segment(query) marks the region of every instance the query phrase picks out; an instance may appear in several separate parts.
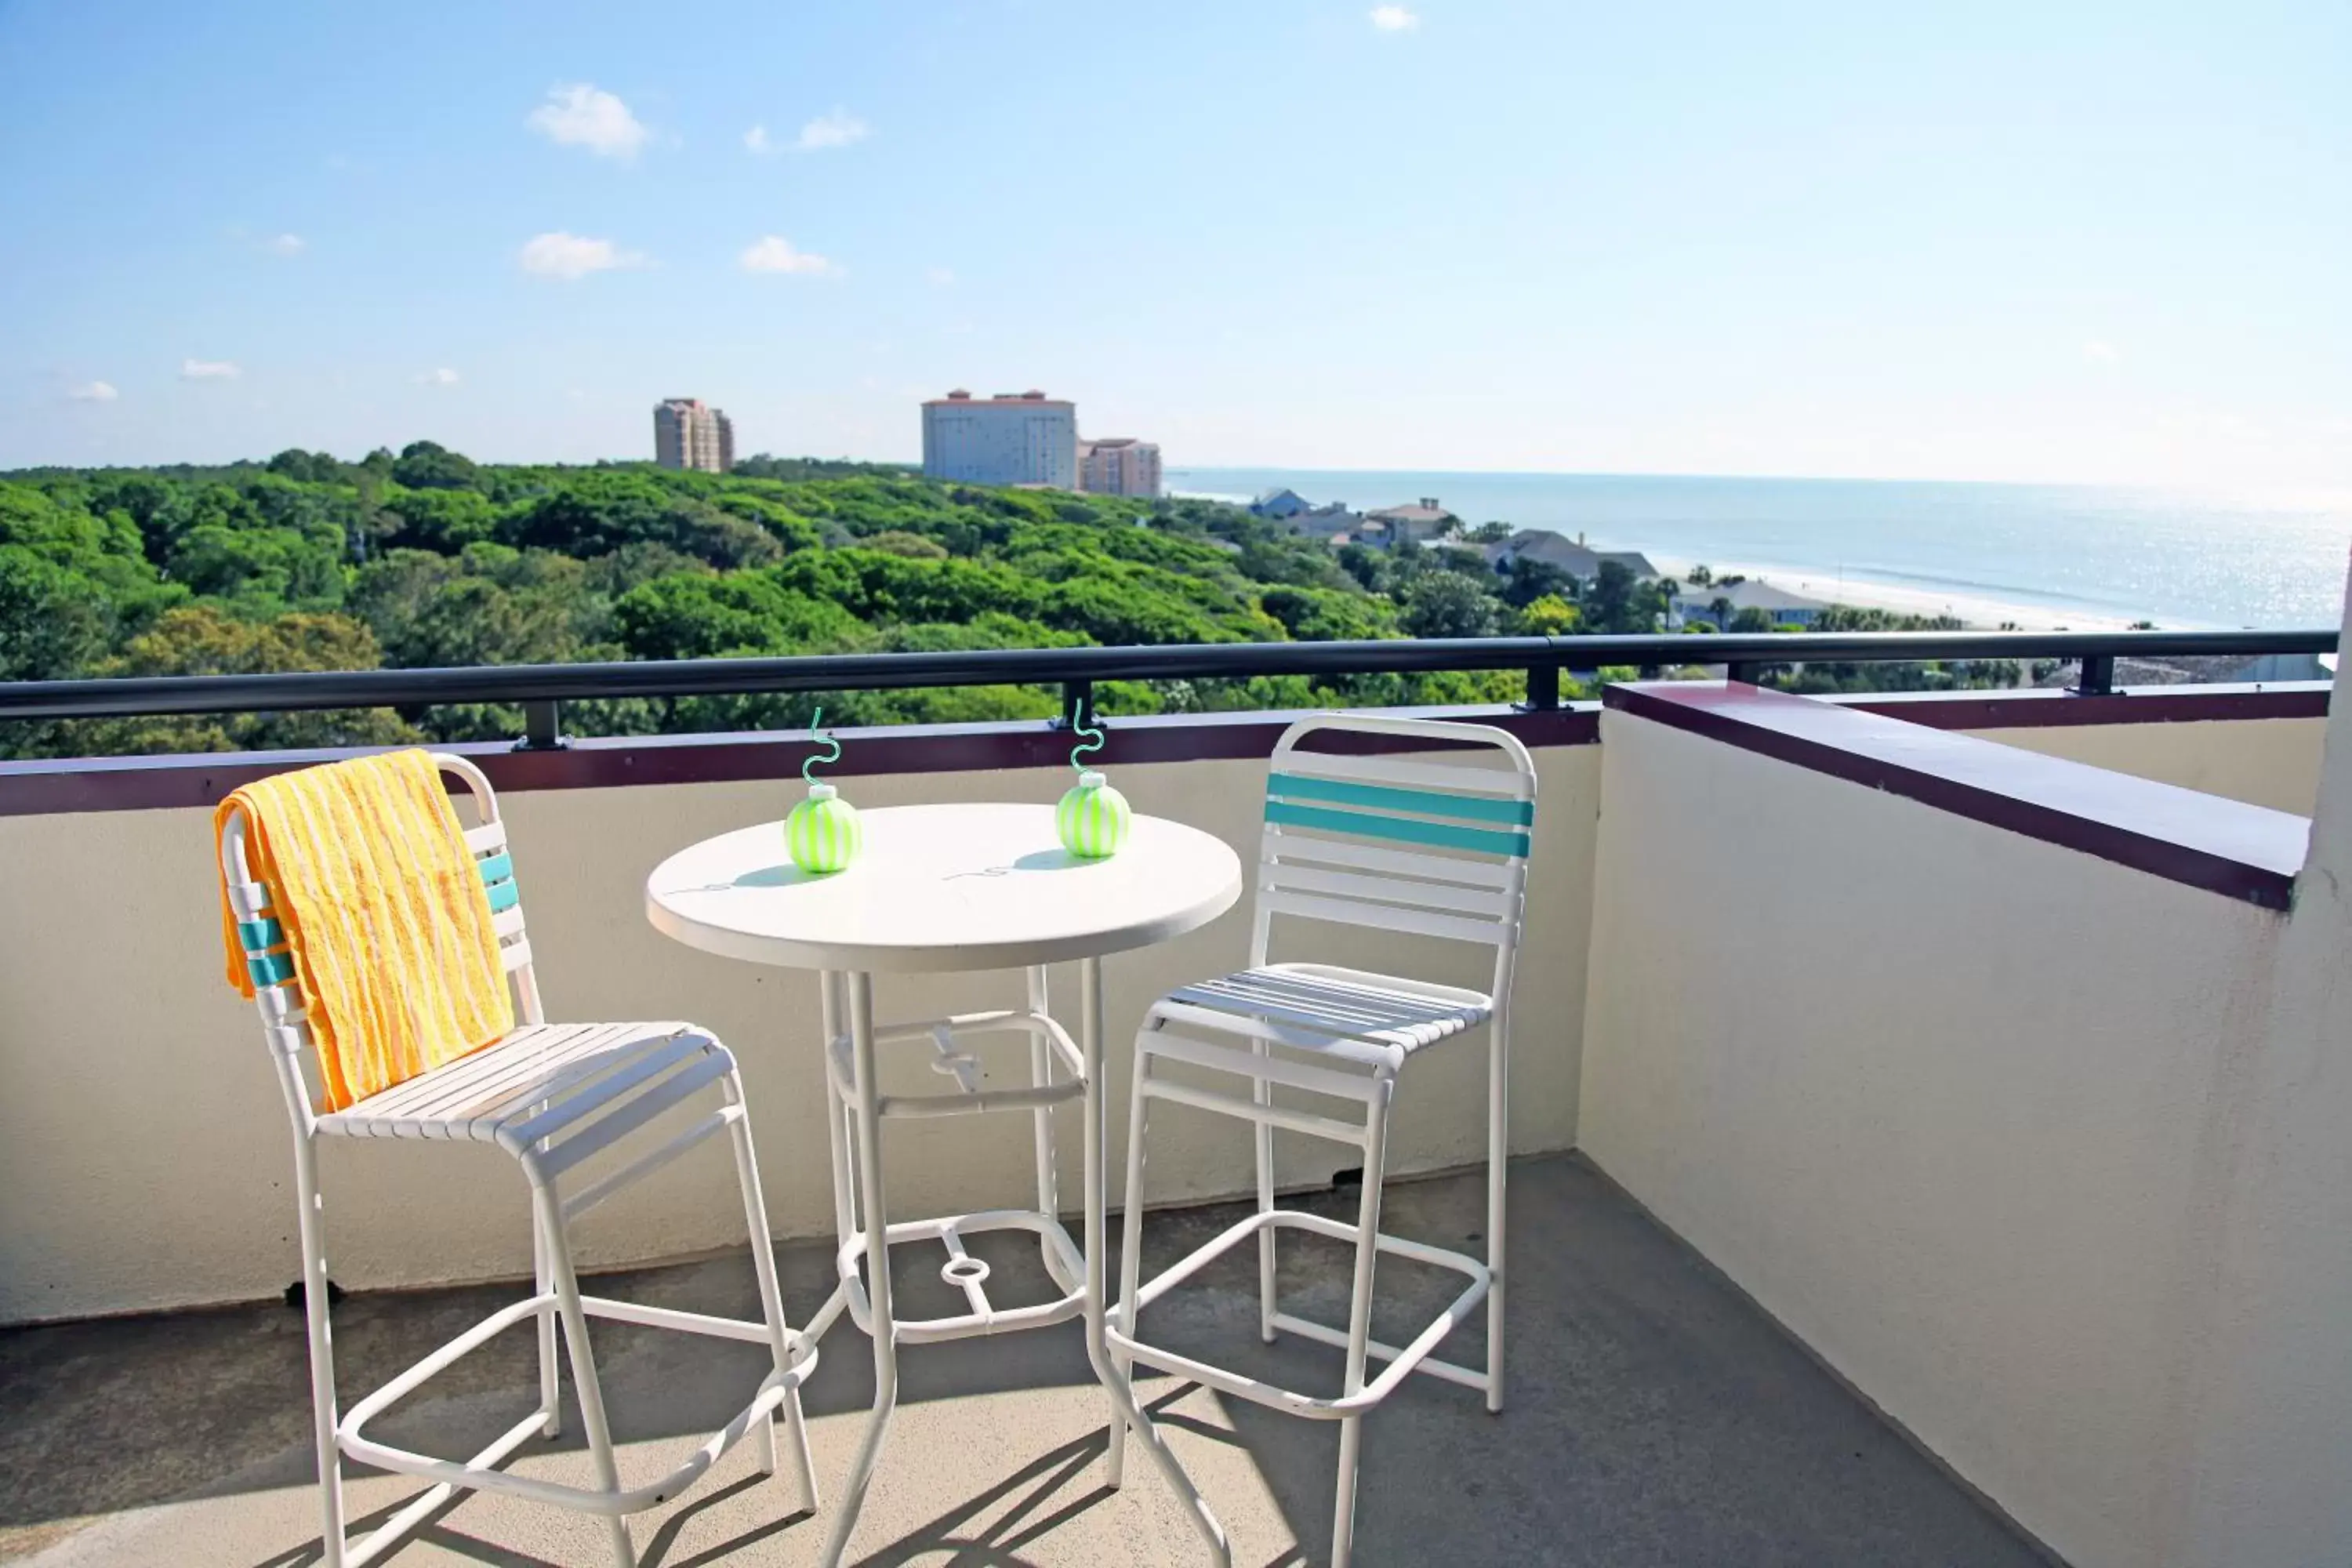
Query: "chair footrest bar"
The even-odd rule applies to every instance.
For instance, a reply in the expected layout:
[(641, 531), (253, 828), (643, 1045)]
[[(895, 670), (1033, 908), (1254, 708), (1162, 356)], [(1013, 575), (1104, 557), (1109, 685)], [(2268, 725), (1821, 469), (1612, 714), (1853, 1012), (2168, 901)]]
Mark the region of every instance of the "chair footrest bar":
[[(359, 1542), (347, 1544), (343, 1557), (345, 1568), (362, 1568), (402, 1542), (415, 1529), (453, 1498), (459, 1488), (445, 1481), (424, 1491)], [(536, 1410), (465, 1462), (468, 1469), (486, 1469), (499, 1465), (540, 1430), (545, 1416)]]
[(338, 1436), (355, 1436), (362, 1425), (451, 1364), (507, 1329), (529, 1318), (557, 1310), (557, 1298), (550, 1292), (528, 1297), (498, 1310), (423, 1358), (352, 1406), (338, 1425)]
[[(1347, 1331), (1277, 1310), (1271, 1318), (1274, 1328), (1343, 1350), (1348, 1344)], [(1489, 1383), (1484, 1370), (1470, 1368), (1429, 1354), (1421, 1360), (1413, 1370), (1483, 1392)], [(1403, 1352), (1377, 1339), (1367, 1339), (1366, 1349), (1369, 1357), (1392, 1362)]]
[[(1436, 1319), (1402, 1348), (1368, 1342), (1368, 1352), (1391, 1363), (1380, 1376), (1353, 1395), (1324, 1398), (1305, 1394), (1151, 1346), (1137, 1338), (1121, 1302), (1107, 1308), (1107, 1337), (1114, 1349), (1145, 1363), (1246, 1399), (1309, 1418), (1337, 1419), (1361, 1413), (1381, 1402), (1410, 1373), (1417, 1371), (1485, 1390), (1486, 1375), (1449, 1363), (1430, 1361), (1431, 1351), (1487, 1296), (1492, 1278), (1486, 1264), (1457, 1252), (1381, 1234), (1374, 1236), (1377, 1250), (1462, 1273), (1470, 1282)], [(1225, 1229), (1137, 1290), (1136, 1314), (1222, 1254), (1265, 1229), (1300, 1229), (1353, 1244), (1360, 1233), (1357, 1226), (1296, 1210), (1274, 1209), (1250, 1215)], [(1347, 1336), (1316, 1323), (1277, 1313), (1276, 1322), (1307, 1339), (1346, 1347)]]
[[(783, 1404), (789, 1391), (786, 1384), (772, 1375), (756, 1397), (720, 1430), (713, 1434), (683, 1462), (656, 1482), (627, 1490), (602, 1491), (520, 1476), (485, 1466), (439, 1459), (374, 1442), (352, 1432), (339, 1436), (339, 1447), (346, 1456), (378, 1468), (467, 1489), (496, 1492), (583, 1512), (619, 1517), (643, 1511), (670, 1499), (701, 1475), (749, 1431), (753, 1422), (772, 1416)], [(530, 1422), (535, 1427), (542, 1416), (535, 1412)]]
[(1133, 1092), (1359, 1147), (1365, 1147), (1370, 1134), (1364, 1126), (1270, 1104), (1264, 1104), (1157, 1078), (1141, 1078), (1135, 1084)]
[[(582, 1310), (588, 1316), (675, 1331), (734, 1340), (764, 1347), (770, 1342), (766, 1325), (759, 1321), (732, 1319), (583, 1294), (581, 1300)], [(814, 1370), (819, 1348), (804, 1332), (787, 1332), (786, 1339), (791, 1360), (786, 1375), (795, 1386)]]
[[(446, 1368), (509, 1327), (559, 1308), (552, 1292), (528, 1297), (492, 1313), (354, 1405), (337, 1426), (334, 1441), (341, 1453), (362, 1463), (433, 1481), (441, 1497), (429, 1506), (418, 1499), (398, 1515), (412, 1526), (445, 1500), (450, 1489), (494, 1491), (582, 1511), (619, 1516), (637, 1512), (667, 1500), (705, 1471), (757, 1422), (773, 1415), (815, 1367), (818, 1349), (803, 1333), (789, 1335), (793, 1363), (785, 1373), (770, 1372), (749, 1405), (669, 1474), (649, 1485), (624, 1491), (601, 1491), (513, 1475), (493, 1468), (540, 1426), (547, 1412), (538, 1410), (480, 1453), (462, 1464), (386, 1445), (363, 1436), (363, 1425)], [(581, 1309), (590, 1315), (657, 1328), (768, 1344), (767, 1328), (761, 1324), (583, 1295)]]

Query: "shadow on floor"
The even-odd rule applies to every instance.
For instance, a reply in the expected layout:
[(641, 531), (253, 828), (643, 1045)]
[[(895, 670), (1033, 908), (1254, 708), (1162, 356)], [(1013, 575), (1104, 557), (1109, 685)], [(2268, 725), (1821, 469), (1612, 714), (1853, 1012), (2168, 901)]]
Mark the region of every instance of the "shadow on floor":
[[(1560, 1156), (1513, 1167), (1509, 1408), (1490, 1417), (1473, 1391), (1413, 1377), (1367, 1422), (1358, 1535), (1360, 1563), (1492, 1564), (2042, 1564), (2050, 1561), (1827, 1374), (1738, 1291), (1585, 1163)], [(0, 1331), (0, 1558), (73, 1554), (74, 1536), (91, 1517), (207, 1499), (211, 1519), (268, 1495), (281, 1513), (311, 1479), (302, 1315), (276, 1305)], [(1139, 1524), (1128, 1500), (1160, 1484), (1139, 1452), (1123, 1495), (1102, 1487), (1100, 1410), (1076, 1325), (902, 1352), (900, 1411), (857, 1544), (863, 1563), (996, 1564), (1166, 1560), (1190, 1544)], [(1202, 1484), (1258, 1568), (1320, 1562), (1327, 1550), (1338, 1430), (1160, 1380), (1142, 1389)], [(731, 1415), (763, 1362), (757, 1349), (600, 1322), (594, 1331), (618, 1442), (703, 1434)], [(666, 1568), (814, 1559), (824, 1525), (733, 1455), (699, 1489), (637, 1525), (640, 1562)], [(1152, 1341), (1311, 1391), (1337, 1390), (1340, 1353), (1295, 1340), (1258, 1343), (1254, 1257), (1241, 1248), (1152, 1308), (1143, 1323)], [(518, 1331), (463, 1361), (379, 1421), (379, 1436), (436, 1453), (467, 1453), (530, 1408), (537, 1384), (531, 1335)], [(509, 1287), (353, 1297), (336, 1308), (337, 1368), (346, 1399), (372, 1388), (512, 1296)], [(748, 1316), (756, 1310), (748, 1262), (739, 1258), (600, 1277), (599, 1293)], [(1457, 1176), (1391, 1185), (1387, 1229), (1475, 1252), (1484, 1216), (1482, 1181)], [(873, 1388), (866, 1342), (844, 1321), (804, 1393), (813, 1423), (852, 1440)], [(543, 1555), (475, 1531), (473, 1509), (512, 1504), (461, 1501), (394, 1559), (522, 1565), (604, 1559)], [(1334, 1243), (1284, 1237), (1284, 1308), (1328, 1321), (1344, 1321), (1347, 1253)], [(1408, 1338), (1454, 1294), (1458, 1277), (1383, 1260), (1376, 1337)], [(961, 1310), (928, 1249), (905, 1248), (893, 1264), (902, 1318)], [(1024, 1237), (979, 1237), (1000, 1305), (1049, 1290)], [(1242, 1212), (1223, 1206), (1153, 1215), (1148, 1268), (1172, 1260)], [(803, 1315), (830, 1288), (829, 1246), (780, 1247), (788, 1308)], [(271, 1548), (234, 1559), (257, 1568), (297, 1568), (319, 1559), (314, 1521)], [(1443, 1353), (1474, 1365), (1483, 1355), (1483, 1316), (1458, 1329)], [(577, 1455), (576, 1422), (525, 1454)], [(1301, 1204), (1352, 1219), (1352, 1192)]]

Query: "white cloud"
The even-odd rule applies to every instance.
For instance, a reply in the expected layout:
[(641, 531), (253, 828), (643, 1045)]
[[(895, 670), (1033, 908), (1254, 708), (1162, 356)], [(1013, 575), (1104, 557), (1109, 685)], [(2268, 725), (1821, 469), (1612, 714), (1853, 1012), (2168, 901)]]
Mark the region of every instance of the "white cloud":
[(459, 373), (453, 369), (444, 367), (419, 374), (415, 379), (420, 384), (441, 386), (450, 386), (457, 384), (461, 379)]
[(192, 381), (202, 380), (234, 380), (241, 374), (241, 369), (236, 363), (222, 361), (203, 361), (187, 357), (183, 362), (180, 371), (181, 379)]
[(764, 124), (755, 124), (743, 135), (742, 142), (747, 150), (756, 155), (765, 155), (779, 150), (772, 139)]
[(596, 155), (626, 159), (634, 157), (650, 137), (650, 132), (617, 96), (585, 83), (559, 85), (549, 91), (548, 101), (529, 115), (527, 124), (560, 145), (582, 145)]
[(2084, 360), (2100, 363), (2113, 363), (2120, 362), (2124, 357), (2120, 350), (2112, 344), (2100, 340), (2089, 340), (2083, 344), (2082, 353)]
[(786, 238), (768, 235), (745, 249), (739, 258), (741, 267), (747, 271), (809, 276), (826, 276), (838, 274), (842, 269), (826, 258), (798, 249)]
[(119, 397), (118, 388), (104, 380), (95, 380), (88, 383), (69, 386), (64, 394), (68, 400), (84, 402), (111, 402)]
[(1400, 32), (1416, 29), (1420, 24), (1419, 15), (1403, 5), (1391, 4), (1374, 6), (1369, 14), (1372, 25), (1378, 30), (1385, 32)]
[(950, 268), (941, 266), (935, 266), (928, 268), (926, 275), (929, 282), (934, 286), (943, 288), (954, 286), (957, 281), (956, 274)]
[(837, 110), (810, 121), (801, 130), (795, 145), (803, 152), (843, 147), (862, 140), (870, 134), (870, 128), (866, 122), (844, 110)]
[(265, 247), (275, 254), (283, 257), (292, 257), (301, 254), (307, 247), (307, 242), (299, 236), (290, 233), (282, 233), (265, 241)]
[(576, 236), (567, 232), (556, 231), (537, 236), (522, 246), (519, 259), (522, 269), (532, 274), (572, 280), (603, 270), (630, 268), (644, 266), (647, 259), (642, 253), (621, 251), (611, 240)]

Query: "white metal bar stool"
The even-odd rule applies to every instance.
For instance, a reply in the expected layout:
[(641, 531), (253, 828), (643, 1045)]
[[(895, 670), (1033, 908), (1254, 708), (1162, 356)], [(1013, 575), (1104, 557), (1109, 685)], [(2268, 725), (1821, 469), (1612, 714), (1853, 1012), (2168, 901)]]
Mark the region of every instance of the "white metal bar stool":
[[(1342, 1423), (1331, 1563), (1343, 1568), (1350, 1555), (1362, 1415), (1416, 1370), (1485, 1392), (1489, 1411), (1503, 1407), (1505, 1206), (1507, 1145), (1508, 1002), (1521, 922), (1537, 778), (1526, 748), (1501, 729), (1384, 717), (1332, 715), (1301, 720), (1277, 742), (1269, 777), (1249, 969), (1174, 991), (1151, 1007), (1137, 1037), (1124, 1215), (1121, 1295), (1107, 1332), (1117, 1354), (1294, 1415)], [(1484, 1024), (1488, 1026), (1488, 1210), (1485, 1259), (1379, 1233), (1389, 1113), (1397, 1076), (1416, 1052)], [(1242, 1118), (1255, 1123), (1257, 1210), (1147, 1282), (1139, 1280), (1148, 1107), (1156, 1099)], [(1283, 1330), (1346, 1351), (1342, 1391), (1335, 1397), (1301, 1394), (1151, 1345), (1140, 1337), (1139, 1313), (1214, 1258), (1254, 1236), (1258, 1245), (1261, 1336), (1270, 1344)], [(1484, 993), (1328, 964), (1268, 962), (1271, 924), (1277, 914), (1492, 947), (1492, 992)], [(1354, 1145), (1365, 1154), (1360, 1217), (1354, 1226), (1274, 1205), (1273, 1134), (1278, 1129)], [(1279, 1310), (1276, 1285), (1276, 1231), (1287, 1226), (1355, 1244), (1349, 1320), (1343, 1329)], [(1369, 1327), (1376, 1258), (1382, 1253), (1457, 1271), (1466, 1283), (1444, 1311), (1402, 1348), (1370, 1339)], [(1303, 750), (1300, 742), (1325, 731), (1437, 740), (1500, 754), (1504, 766)], [(1484, 1370), (1439, 1360), (1431, 1352), (1485, 1300), (1488, 1348)], [(1246, 1082), (1247, 1098), (1154, 1070), (1167, 1061)], [(1389, 1364), (1368, 1384), (1368, 1359)]]
[[(461, 1489), (496, 1491), (605, 1517), (615, 1563), (632, 1568), (635, 1558), (625, 1518), (678, 1495), (748, 1432), (756, 1432), (762, 1468), (778, 1470), (773, 1416), (785, 1415), (801, 1497), (813, 1511), (819, 1502), (798, 1390), (818, 1359), (815, 1343), (786, 1324), (740, 1079), (733, 1056), (713, 1036), (683, 1022), (550, 1026), (544, 1020), (504, 826), (488, 779), (464, 758), (436, 753), (434, 763), (469, 786), (480, 822), (464, 836), (488, 890), (495, 930), (521, 1024), (496, 1043), (323, 1115), (308, 1075), (317, 1074), (316, 1048), (270, 889), (249, 876), (243, 811), (231, 813), (219, 842), (221, 863), (293, 1131), (325, 1568), (359, 1568), (390, 1552)], [(338, 1415), (315, 1144), (322, 1136), (493, 1143), (518, 1160), (532, 1191), (535, 1290), (486, 1319)], [(761, 1321), (736, 1320), (583, 1295), (575, 1274), (567, 1226), (583, 1213), (723, 1129), (731, 1138), (762, 1311)], [(591, 1316), (767, 1346), (772, 1364), (741, 1410), (659, 1479), (622, 1488), (586, 1325)], [(535, 1319), (541, 1370), (539, 1407), (471, 1458), (456, 1462), (391, 1446), (364, 1435), (366, 1423), (497, 1333)], [(560, 1320), (598, 1486), (586, 1489), (512, 1474), (497, 1468), (532, 1436), (560, 1431), (556, 1328)], [(341, 1458), (436, 1482), (362, 1542), (346, 1542), (341, 1469)], [(565, 1193), (561, 1184), (582, 1165), (714, 1085), (720, 1103), (663, 1141)]]

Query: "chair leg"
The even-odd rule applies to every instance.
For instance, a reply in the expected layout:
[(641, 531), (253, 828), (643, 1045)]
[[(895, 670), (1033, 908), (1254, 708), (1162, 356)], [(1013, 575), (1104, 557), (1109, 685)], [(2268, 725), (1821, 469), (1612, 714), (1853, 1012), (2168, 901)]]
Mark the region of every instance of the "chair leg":
[[(1263, 1342), (1273, 1344), (1277, 1337), (1274, 1320), (1276, 1310), (1276, 1238), (1273, 1226), (1264, 1226), (1256, 1235), (1260, 1280), (1260, 1332)], [(1263, 1215), (1273, 1210), (1274, 1203), (1273, 1126), (1263, 1121), (1254, 1126), (1258, 1212)], [(1272, 1081), (1260, 1077), (1253, 1082), (1253, 1100), (1264, 1107), (1272, 1104)], [(1263, 1058), (1271, 1055), (1271, 1046), (1263, 1039), (1253, 1042), (1255, 1054)]]
[[(1363, 1390), (1377, 1248), (1387, 1132), (1392, 1080), (1381, 1078), (1380, 1097), (1368, 1107), (1365, 1160), (1343, 1387), (1343, 1394), (1351, 1395)], [(1351, 1551), (1363, 1416), (1356, 1415), (1342, 1418), (1332, 1538), (1331, 1568), (1347, 1568)]]
[[(776, 1374), (786, 1375), (790, 1366), (790, 1342), (747, 1111), (734, 1119), (730, 1130), (747, 1220), (751, 1250)], [(820, 1507), (819, 1493), (798, 1386), (788, 1389), (783, 1406), (803, 1501), (812, 1514)], [(761, 1424), (759, 1452), (763, 1471), (773, 1476), (779, 1468), (772, 1416)], [(739, 1073), (730, 1071), (723, 1083), (728, 1102), (741, 1110), (746, 1103)]]
[[(537, 1314), (536, 1330), (540, 1372), (540, 1403), (543, 1417), (541, 1429), (542, 1437), (552, 1438), (562, 1434), (556, 1314), (549, 1310)], [(535, 1293), (543, 1296), (550, 1292), (551, 1279), (545, 1221), (536, 1202), (532, 1207)]]
[(1487, 1302), (1487, 1372), (1486, 1409), (1499, 1414), (1505, 1403), (1505, 1319), (1507, 1188), (1509, 1131), (1508, 1118), (1508, 1021), (1507, 1002), (1498, 1007), (1490, 1023), (1488, 1191), (1487, 1196), (1486, 1256), (1490, 1280)]
[(341, 1568), (345, 1561), (345, 1521), (337, 1432), (338, 1414), (328, 1296), (329, 1276), (323, 1248), (322, 1213), (317, 1186), (314, 1147), (308, 1138), (297, 1133), (297, 1166), (299, 1239), (303, 1260), (303, 1289), (311, 1377), (315, 1450), (321, 1513), (321, 1568)]
[[(534, 1199), (545, 1229), (552, 1286), (556, 1293), (583, 1426), (600, 1486), (614, 1493), (620, 1489), (618, 1471), (568, 1238), (553, 1190), (534, 1181)], [(635, 1568), (635, 1558), (625, 1520), (617, 1515), (605, 1515), (617, 1568)]]
[[(1148, 1096), (1143, 1092), (1151, 1068), (1145, 1045), (1150, 1025), (1138, 1035), (1131, 1076), (1127, 1159), (1122, 1196), (1122, 1233), (1120, 1284), (1120, 1321), (1122, 1331), (1131, 1338), (1140, 1337), (1137, 1322), (1140, 1272), (1146, 1135), (1148, 1129)], [(1126, 1423), (1115, 1418), (1109, 1434), (1107, 1465), (1107, 1483), (1115, 1489), (1122, 1484)], [(1115, 1355), (1113, 1362), (1122, 1378), (1131, 1375), (1132, 1358)]]

